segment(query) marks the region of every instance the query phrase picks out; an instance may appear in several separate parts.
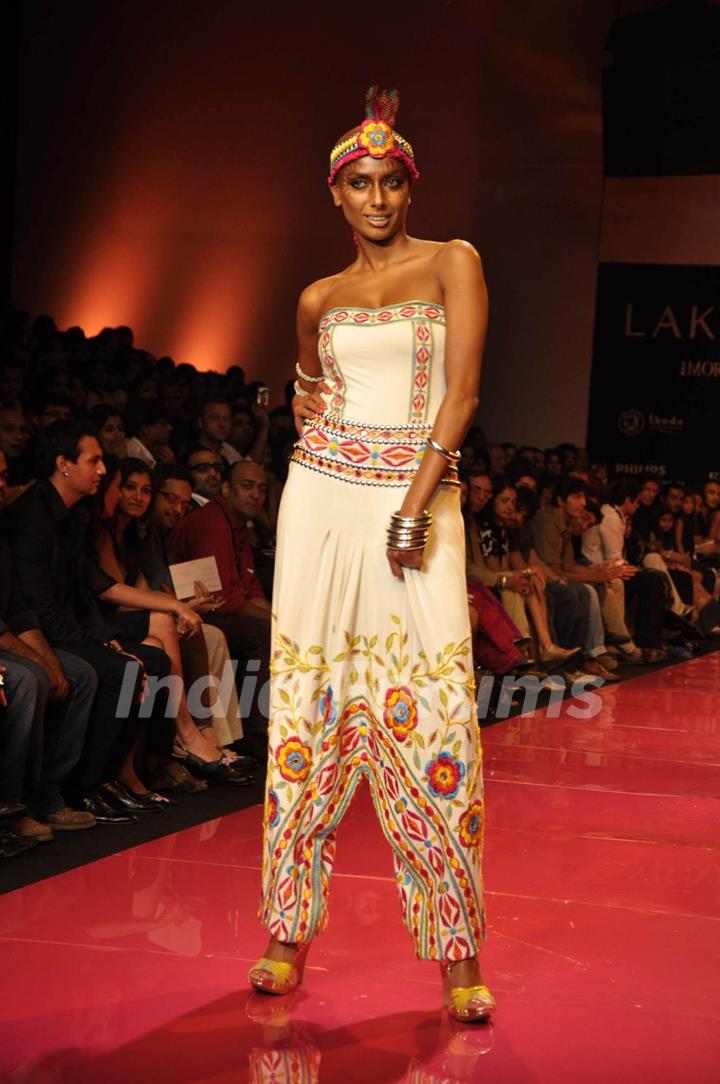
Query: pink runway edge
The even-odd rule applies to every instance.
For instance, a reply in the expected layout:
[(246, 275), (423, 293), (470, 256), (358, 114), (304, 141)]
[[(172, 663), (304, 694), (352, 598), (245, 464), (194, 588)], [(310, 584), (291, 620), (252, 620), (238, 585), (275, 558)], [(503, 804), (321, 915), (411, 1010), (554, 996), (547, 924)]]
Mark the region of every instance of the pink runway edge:
[(288, 1000), (248, 993), (245, 972), (265, 947), (265, 936), (255, 919), (260, 881), (261, 809), (252, 808), (149, 843), (0, 897), (0, 1080), (20, 1084), (191, 1084), (351, 1084), (451, 1084), (486, 1080), (503, 1084), (716, 1084), (720, 1063), (720, 809), (720, 653), (602, 690), (601, 712), (587, 720), (568, 717), (566, 701), (557, 719), (540, 710), (484, 730), (487, 816), (485, 873), (488, 938), (482, 960), (485, 976), (499, 1003), (494, 1024), (471, 1028), (451, 1025), (442, 1012), (438, 968), (415, 959), (401, 920), (390, 857), (365, 790), (356, 798), (339, 832), (329, 931), (312, 947), (302, 988)]

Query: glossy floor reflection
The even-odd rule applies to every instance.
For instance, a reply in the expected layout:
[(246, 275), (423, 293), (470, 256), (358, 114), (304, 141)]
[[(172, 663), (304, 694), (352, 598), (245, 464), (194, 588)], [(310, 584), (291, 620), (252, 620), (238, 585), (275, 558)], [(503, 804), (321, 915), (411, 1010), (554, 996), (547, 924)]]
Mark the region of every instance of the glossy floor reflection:
[(439, 983), (433, 966), (415, 961), (400, 919), (390, 859), (365, 792), (355, 801), (340, 832), (329, 929), (310, 955), (304, 986), (288, 1003), (246, 992), (245, 973), (266, 940), (254, 919), (259, 886), (260, 810), (256, 808), (219, 819), (0, 897), (0, 1079), (17, 1084), (201, 1084), (312, 1084), (449, 1084), (490, 1081), (506, 1084), (625, 1084), (715, 1084), (720, 1062), (720, 1007), (716, 994), (720, 963), (720, 703), (720, 653), (603, 691), (601, 711), (589, 720), (538, 712), (484, 730), (488, 816), (486, 875), (489, 934), (483, 968), (499, 1003), (494, 1026), (453, 1029), (439, 1008)]

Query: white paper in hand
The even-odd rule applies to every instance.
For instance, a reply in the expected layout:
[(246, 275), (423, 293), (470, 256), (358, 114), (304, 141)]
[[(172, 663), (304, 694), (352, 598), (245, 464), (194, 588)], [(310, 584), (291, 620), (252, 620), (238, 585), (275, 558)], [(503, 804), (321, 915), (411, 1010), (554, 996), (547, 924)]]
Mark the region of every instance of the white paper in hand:
[(194, 596), (196, 592), (195, 587), (196, 583), (201, 583), (209, 594), (222, 591), (222, 586), (219, 575), (215, 556), (209, 556), (202, 558), (170, 565), (169, 569), (177, 599), (185, 600)]

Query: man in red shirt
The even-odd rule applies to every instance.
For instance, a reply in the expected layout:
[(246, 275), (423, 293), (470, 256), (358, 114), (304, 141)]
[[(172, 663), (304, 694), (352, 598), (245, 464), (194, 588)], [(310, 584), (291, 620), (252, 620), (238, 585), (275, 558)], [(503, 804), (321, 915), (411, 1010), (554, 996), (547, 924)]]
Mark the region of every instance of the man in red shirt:
[(179, 562), (210, 556), (216, 559), (222, 590), (212, 611), (204, 614), (205, 621), (215, 625), (225, 633), (232, 658), (238, 660), (238, 687), (240, 691), (240, 713), (244, 721), (245, 737), (242, 741), (242, 751), (265, 759), (267, 750), (268, 692), (271, 608), (256, 574), (248, 522), (260, 514), (267, 492), (267, 480), (263, 469), (251, 461), (239, 461), (229, 468), (219, 496), (180, 519), (171, 536), (170, 547), (174, 561)]

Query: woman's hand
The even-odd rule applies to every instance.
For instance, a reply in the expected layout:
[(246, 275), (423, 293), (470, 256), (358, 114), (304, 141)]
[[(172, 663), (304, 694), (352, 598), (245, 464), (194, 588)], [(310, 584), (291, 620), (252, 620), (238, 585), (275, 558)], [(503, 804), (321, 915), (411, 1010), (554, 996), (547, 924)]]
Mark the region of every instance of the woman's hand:
[(186, 601), (186, 605), (196, 612), (200, 614), (213, 611), (221, 601), (222, 593), (211, 593), (202, 582), (196, 581), (194, 585), (195, 595)]
[(203, 623), (202, 619), (194, 609), (185, 603), (178, 601), (175, 611), (180, 623), (180, 628), (181, 634), (186, 634), (191, 637), (200, 631)]
[(392, 573), (397, 578), (402, 579), (403, 575), (402, 568), (408, 568), (422, 570), (423, 550), (402, 550), (387, 548), (387, 556)]
[(323, 381), (313, 387), (313, 390), (302, 396), (295, 395), (291, 403), (297, 432), (301, 435), (304, 422), (312, 419), (326, 410), (327, 406), (322, 394), (330, 394), (331, 389), (327, 382)]
[(530, 582), (528, 577), (526, 577), (522, 571), (518, 571), (508, 576), (505, 586), (507, 590), (511, 590), (523, 596), (527, 596), (530, 591)]
[(541, 569), (537, 566), (530, 566), (531, 577), (529, 577), (533, 589), (539, 594), (544, 593), (546, 584), (546, 578)]

